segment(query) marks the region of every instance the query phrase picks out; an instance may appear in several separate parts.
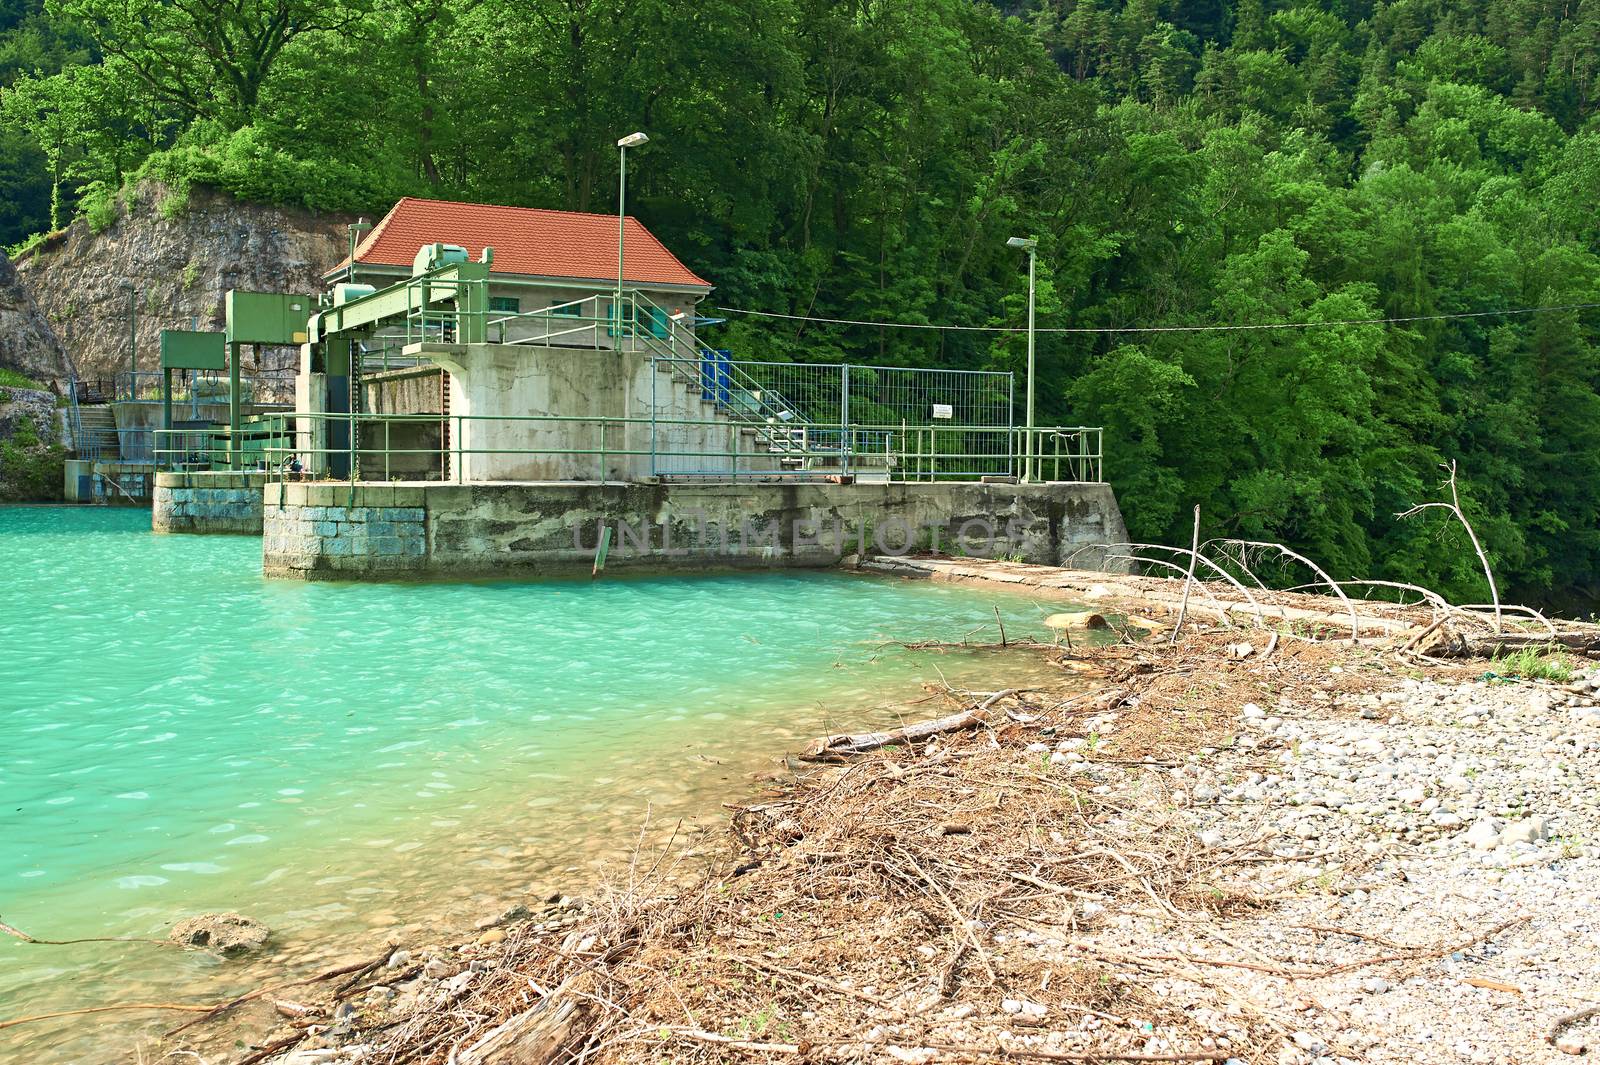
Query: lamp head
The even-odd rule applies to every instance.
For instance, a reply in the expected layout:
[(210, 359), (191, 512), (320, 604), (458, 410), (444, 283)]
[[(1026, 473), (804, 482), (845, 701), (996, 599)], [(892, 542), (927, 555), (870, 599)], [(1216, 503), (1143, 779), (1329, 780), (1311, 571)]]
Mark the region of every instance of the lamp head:
[(1007, 246), (1032, 251), (1037, 247), (1037, 238), (1027, 237), (1013, 237), (1007, 240)]
[(635, 132), (618, 140), (616, 143), (619, 148), (636, 148), (648, 143), (649, 139), (645, 133), (641, 132)]

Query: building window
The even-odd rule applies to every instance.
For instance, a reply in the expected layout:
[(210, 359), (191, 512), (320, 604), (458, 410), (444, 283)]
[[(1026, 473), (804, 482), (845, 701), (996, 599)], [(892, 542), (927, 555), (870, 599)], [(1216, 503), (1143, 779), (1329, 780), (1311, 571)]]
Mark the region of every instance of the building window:
[(489, 300), (489, 308), (491, 312), (499, 312), (520, 313), (520, 301), (519, 297), (491, 296)]
[(615, 302), (607, 302), (605, 306), (605, 316), (607, 320), (607, 335), (613, 337), (620, 335), (627, 336), (635, 335), (633, 324), (629, 319), (635, 309), (629, 304), (623, 303), (620, 316)]
[(549, 309), (551, 314), (563, 316), (579, 317), (583, 315), (583, 303), (579, 301), (564, 301), (553, 305)]

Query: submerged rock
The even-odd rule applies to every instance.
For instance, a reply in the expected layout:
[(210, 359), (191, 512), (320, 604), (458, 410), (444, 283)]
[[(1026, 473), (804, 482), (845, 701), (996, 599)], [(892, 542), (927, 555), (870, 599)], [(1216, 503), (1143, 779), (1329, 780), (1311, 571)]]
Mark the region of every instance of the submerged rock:
[(191, 917), (175, 925), (168, 938), (174, 942), (206, 949), (226, 958), (260, 949), (271, 934), (268, 926), (250, 917), (234, 913), (213, 913)]

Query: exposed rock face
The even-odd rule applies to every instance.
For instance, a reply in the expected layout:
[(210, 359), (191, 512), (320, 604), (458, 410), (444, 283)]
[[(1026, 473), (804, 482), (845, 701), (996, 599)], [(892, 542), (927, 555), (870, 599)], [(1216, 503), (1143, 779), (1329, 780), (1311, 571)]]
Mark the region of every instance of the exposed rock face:
[(45, 385), (63, 382), (70, 378), (70, 365), (61, 342), (20, 280), (11, 262), (4, 254), (0, 254), (0, 368), (15, 370)]
[(55, 394), (49, 391), (0, 386), (0, 502), (50, 502), (60, 500), (63, 491), (64, 422), (58, 415)]
[(31, 389), (10, 388), (0, 385), (0, 440), (7, 440), (16, 436), (35, 437), (45, 443), (56, 441), (57, 435), (55, 408), (55, 396), (50, 392)]
[[(244, 203), (212, 190), (195, 188), (184, 211), (165, 219), (159, 205), (169, 190), (152, 182), (142, 187), (115, 223), (96, 234), (81, 218), (17, 262), (17, 272), (85, 380), (110, 379), (128, 369), (129, 295), (122, 282), (132, 281), (137, 293), (137, 368), (142, 371), (159, 370), (159, 334), (162, 329), (222, 330), (224, 323), (224, 293), (229, 289), (311, 293), (322, 290), (321, 274), (343, 258), (347, 250), (347, 218), (297, 209)], [(277, 354), (274, 366), (291, 356), (287, 351)]]

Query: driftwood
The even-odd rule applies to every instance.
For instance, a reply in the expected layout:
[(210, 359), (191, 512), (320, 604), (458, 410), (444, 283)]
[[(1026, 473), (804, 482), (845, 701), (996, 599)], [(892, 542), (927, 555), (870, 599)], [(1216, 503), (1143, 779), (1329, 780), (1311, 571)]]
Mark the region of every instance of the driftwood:
[(1194, 582), (1196, 561), (1199, 557), (1199, 543), (1201, 507), (1196, 503), (1193, 513), (1193, 532), (1189, 566), (1185, 573), (1185, 580), (1182, 598), (1180, 602), (1177, 619), (1174, 623), (1169, 640), (1169, 644), (1175, 644), (1186, 619), (1190, 594)]
[(978, 726), (986, 720), (988, 710), (1002, 698), (1016, 694), (1017, 689), (1006, 689), (992, 694), (975, 706), (942, 718), (920, 722), (889, 731), (855, 734), (839, 734), (823, 737), (813, 742), (799, 757), (808, 761), (820, 761), (860, 754), (889, 745), (915, 742), (940, 734)]
[(143, 943), (174, 947), (186, 947), (190, 945), (172, 940), (138, 937), (89, 937), (64, 940), (40, 939), (0, 920), (0, 933), (14, 937), (24, 942), (37, 945), (65, 945), (108, 942), (113, 943)]
[(557, 988), (537, 1005), (518, 1014), (491, 1030), (469, 1048), (453, 1056), (458, 1065), (536, 1065), (566, 1059), (572, 1043), (587, 1032), (589, 1009)]
[(1496, 636), (1474, 638), (1462, 637), (1440, 650), (1433, 652), (1451, 657), (1471, 657), (1492, 658), (1501, 652), (1527, 649), (1546, 650), (1559, 648), (1584, 654), (1591, 657), (1600, 656), (1600, 629), (1568, 632), (1515, 634), (1506, 632)]
[(1486, 553), (1461, 507), (1456, 478), (1457, 474), (1456, 462), (1453, 458), (1448, 464), (1442, 464), (1442, 468), (1448, 471), (1449, 475), (1445, 484), (1451, 494), (1451, 503), (1433, 502), (1418, 504), (1396, 516), (1402, 520), (1428, 509), (1443, 509), (1452, 513), (1465, 529), (1481, 565), (1493, 600), (1494, 626), (1497, 634), (1501, 631), (1502, 613), (1498, 589), (1491, 566)]

